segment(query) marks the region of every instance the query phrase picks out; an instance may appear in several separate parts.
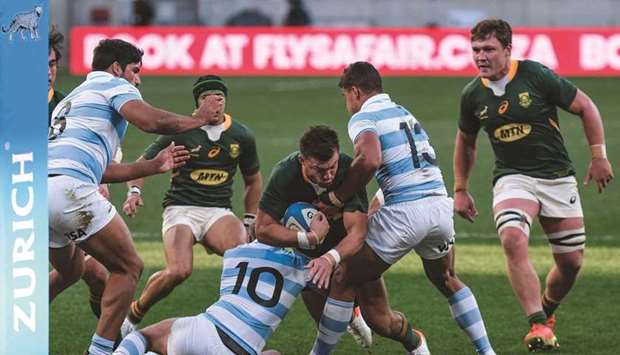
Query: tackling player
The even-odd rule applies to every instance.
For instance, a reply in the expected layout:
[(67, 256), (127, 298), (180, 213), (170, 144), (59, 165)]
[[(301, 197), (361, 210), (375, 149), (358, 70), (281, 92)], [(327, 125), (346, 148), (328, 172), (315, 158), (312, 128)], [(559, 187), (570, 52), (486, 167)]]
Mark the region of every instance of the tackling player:
[[(427, 276), (436, 288), (447, 298), (453, 318), (472, 342), (478, 354), (494, 354), (475, 297), (469, 288), (456, 277), (454, 266), (454, 236), (452, 200), (447, 196), (441, 171), (437, 165), (437, 157), (426, 133), (419, 122), (408, 110), (392, 101), (389, 95), (383, 92), (381, 75), (369, 62), (355, 62), (345, 69), (339, 83), (348, 111), (353, 114), (348, 124), (348, 130), (355, 149), (355, 158), (346, 176), (334, 191), (320, 195), (321, 207), (339, 208), (356, 190), (365, 186), (374, 175), (384, 195), (385, 204), (369, 217), (367, 240), (360, 252), (348, 261), (338, 272), (337, 282), (333, 282), (330, 296), (339, 301), (352, 299), (355, 287), (364, 316), (371, 328), (381, 335), (401, 342), (410, 354), (429, 354), (422, 332), (412, 329), (404, 314), (392, 310), (388, 303), (385, 287), (373, 286), (386, 270), (413, 249), (420, 256)], [(315, 353), (325, 354), (337, 341), (340, 334), (333, 332), (329, 334), (320, 334), (315, 343)], [(327, 307), (323, 313), (329, 319)]]
[(143, 101), (139, 91), (132, 83), (139, 78), (143, 52), (125, 41), (112, 39), (101, 41), (94, 51), (92, 70), (84, 82), (63, 99), (54, 110), (50, 129), (48, 149), (48, 196), (50, 251), (50, 261), (61, 277), (77, 282), (83, 271), (83, 255), (76, 245), (102, 263), (111, 272), (103, 293), (101, 315), (88, 351), (92, 355), (111, 354), (113, 344), (127, 310), (143, 267), (132, 243), (130, 232), (112, 204), (98, 192), (98, 184), (105, 182), (120, 182), (168, 170), (185, 161), (187, 152), (173, 144), (153, 160), (130, 164), (110, 164), (113, 155), (124, 136), (129, 121), (145, 132), (168, 134), (186, 131), (205, 124), (222, 109), (221, 99), (209, 98), (200, 108), (196, 117), (182, 116), (156, 108)]
[[(508, 23), (500, 19), (488, 19), (480, 22), (471, 29), (471, 41), (474, 61), (480, 74), (465, 87), (462, 94), (459, 127), (456, 137), (454, 155), (455, 195), (455, 211), (472, 223), (477, 214), (473, 199), (468, 191), (468, 180), (475, 161), (477, 132), (482, 128), (487, 132), (496, 158), (493, 182), (493, 210), (496, 226), (507, 261), (509, 279), (532, 328), (523, 340), (530, 350), (548, 350), (556, 348), (558, 344), (552, 329), (555, 323), (554, 311), (573, 286), (583, 261), (583, 252), (586, 239), (581, 205), (573, 165), (568, 156), (560, 130), (557, 106), (581, 117), (592, 155), (585, 182), (595, 181), (601, 193), (613, 177), (611, 166), (606, 157), (604, 131), (600, 114), (596, 106), (588, 96), (567, 80), (559, 77), (552, 71), (540, 63), (528, 60), (511, 60), (512, 30)], [(541, 293), (539, 279), (528, 257), (528, 245), (531, 224), (536, 215), (545, 233), (553, 254), (555, 264), (547, 276), (545, 290)]]
[[(172, 142), (184, 145), (191, 153), (191, 157), (183, 167), (173, 172), (170, 186), (163, 201), (164, 212), (162, 230), (167, 268), (152, 274), (138, 300), (132, 302), (128, 316), (122, 327), (122, 336), (128, 334), (143, 318), (149, 309), (190, 276), (193, 268), (193, 245), (199, 243), (209, 252), (214, 252), (220, 256), (227, 250), (248, 241), (248, 236), (243, 224), (249, 225), (254, 221), (262, 186), (262, 181), (254, 136), (247, 127), (221, 110), (221, 114), (214, 117), (204, 126), (179, 134), (161, 136), (147, 148), (143, 156), (137, 160), (150, 159)], [(207, 75), (198, 78), (193, 87), (193, 95), (197, 109), (210, 96), (220, 97), (225, 104), (228, 95), (228, 89), (225, 83), (219, 76)], [(240, 169), (245, 186), (244, 206), (245, 212), (243, 223), (231, 212), (232, 186), (237, 167)], [(127, 215), (134, 216), (142, 202), (141, 193), (144, 186), (144, 178), (127, 182), (129, 190), (123, 209)]]

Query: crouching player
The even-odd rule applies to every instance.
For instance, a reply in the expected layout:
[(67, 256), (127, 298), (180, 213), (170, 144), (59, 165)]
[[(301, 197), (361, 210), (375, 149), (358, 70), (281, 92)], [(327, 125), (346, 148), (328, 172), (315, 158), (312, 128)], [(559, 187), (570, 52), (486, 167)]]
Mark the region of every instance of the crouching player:
[[(305, 256), (283, 248), (271, 246), (255, 241), (224, 252), (223, 267), (220, 288), (220, 298), (203, 313), (190, 317), (167, 319), (139, 331), (134, 331), (125, 337), (113, 355), (141, 355), (148, 351), (153, 351), (163, 355), (253, 355), (260, 354), (267, 340), (286, 315), (297, 297), (305, 287), (307, 271), (305, 266), (309, 259)], [(261, 354), (280, 354), (272, 350)]]

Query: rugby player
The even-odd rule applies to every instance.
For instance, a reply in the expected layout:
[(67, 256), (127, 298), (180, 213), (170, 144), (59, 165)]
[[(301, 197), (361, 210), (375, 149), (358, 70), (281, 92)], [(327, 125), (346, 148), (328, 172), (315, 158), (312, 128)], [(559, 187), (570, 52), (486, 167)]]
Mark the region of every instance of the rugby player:
[[(530, 329), (523, 341), (530, 350), (551, 350), (559, 346), (553, 331), (556, 309), (572, 288), (582, 264), (586, 238), (582, 209), (575, 176), (575, 169), (569, 157), (561, 134), (557, 107), (580, 116), (592, 155), (584, 183), (595, 182), (600, 193), (608, 185), (613, 177), (612, 168), (606, 156), (603, 124), (597, 107), (587, 95), (566, 79), (557, 76), (552, 70), (535, 61), (511, 59), (512, 41), (512, 27), (502, 19), (485, 19), (471, 29), (471, 42), (474, 60), (480, 75), (466, 85), (462, 93), (459, 126), (456, 137), (454, 154), (455, 196), (455, 210), (462, 217), (473, 222), (477, 214), (473, 199), (469, 192), (468, 181), (475, 162), (477, 133), (482, 127), (489, 137), (495, 156), (496, 165), (493, 175), (493, 210), (496, 227), (507, 261), (508, 275), (513, 288), (530, 324)], [(554, 265), (546, 277), (546, 285), (541, 297), (540, 281), (528, 257), (528, 246), (531, 223), (537, 216), (553, 252)]]
[[(248, 127), (224, 113), (224, 107), (221, 112), (205, 125), (180, 134), (159, 136), (138, 161), (150, 159), (172, 142), (184, 145), (191, 153), (191, 157), (183, 167), (173, 172), (170, 185), (163, 202), (164, 208), (162, 230), (166, 260), (166, 267), (150, 276), (144, 289), (138, 299), (131, 304), (129, 313), (122, 329), (123, 336), (129, 333), (142, 319), (149, 309), (190, 276), (193, 269), (193, 244), (201, 244), (207, 251), (221, 256), (226, 250), (249, 241), (245, 226), (253, 224), (262, 187), (262, 181), (254, 136)], [(228, 95), (228, 89), (223, 79), (215, 75), (206, 75), (198, 78), (193, 86), (194, 101), (197, 109), (210, 96), (220, 97), (225, 104)], [(245, 185), (244, 205), (245, 211), (243, 223), (231, 212), (232, 184), (238, 166)], [(138, 208), (143, 205), (141, 192), (144, 187), (144, 179), (128, 181), (129, 192), (123, 208), (127, 215), (134, 216)]]
[(112, 39), (101, 41), (94, 51), (92, 69), (85, 81), (59, 102), (52, 115), (48, 147), (48, 198), (50, 247), (50, 262), (60, 275), (74, 283), (82, 276), (84, 266), (83, 253), (77, 249), (77, 245), (104, 265), (110, 274), (103, 293), (101, 314), (88, 351), (91, 354), (111, 354), (113, 344), (127, 310), (143, 267), (142, 263), (135, 250), (128, 228), (111, 203), (98, 192), (99, 183), (125, 181), (168, 170), (184, 162), (188, 157), (182, 146), (175, 147), (173, 143), (155, 159), (131, 164), (110, 164), (113, 155), (125, 134), (129, 122), (146, 132), (165, 134), (182, 132), (204, 125), (222, 110), (222, 100), (216, 97), (208, 98), (194, 117), (182, 116), (156, 108), (143, 101), (139, 91), (132, 83), (139, 78), (143, 51), (124, 41)]
[[(339, 84), (348, 111), (353, 114), (348, 124), (348, 131), (355, 150), (355, 157), (346, 177), (333, 191), (324, 192), (320, 197), (320, 208), (340, 208), (356, 190), (365, 186), (374, 175), (384, 195), (384, 204), (369, 217), (367, 239), (361, 250), (337, 271), (328, 300), (347, 301), (357, 294), (364, 317), (372, 329), (381, 335), (402, 343), (407, 352), (418, 355), (430, 353), (422, 332), (413, 329), (404, 315), (391, 309), (385, 287), (379, 279), (387, 269), (412, 250), (420, 256), (427, 276), (436, 288), (447, 298), (452, 316), (471, 341), (478, 354), (494, 354), (474, 294), (454, 273), (454, 236), (452, 199), (448, 197), (441, 171), (437, 164), (437, 156), (422, 125), (408, 110), (392, 101), (389, 95), (384, 93), (380, 73), (368, 62), (357, 62), (348, 66), (342, 74)], [(314, 352), (319, 355), (329, 352), (335, 345), (341, 334), (340, 329), (330, 328), (331, 332), (320, 333), (315, 343)], [(329, 311), (326, 307), (322, 315), (329, 319)]]

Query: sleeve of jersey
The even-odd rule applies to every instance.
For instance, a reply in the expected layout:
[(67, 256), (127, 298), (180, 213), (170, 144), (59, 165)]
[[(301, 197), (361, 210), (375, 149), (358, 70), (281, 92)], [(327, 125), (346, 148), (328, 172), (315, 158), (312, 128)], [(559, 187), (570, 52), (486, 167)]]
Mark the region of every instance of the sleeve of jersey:
[(172, 141), (172, 136), (161, 135), (151, 144), (146, 148), (143, 154), (143, 157), (148, 160), (153, 159), (158, 153), (169, 145)]
[(259, 208), (276, 220), (280, 221), (284, 214), (289, 204), (286, 198), (286, 180), (278, 163), (273, 170), (266, 188), (263, 193), (259, 202)]
[(350, 199), (344, 204), (343, 209), (344, 212), (355, 212), (357, 211), (366, 213), (368, 209), (368, 200), (365, 188), (362, 188)]
[(554, 104), (567, 111), (575, 98), (577, 93), (577, 88), (573, 83), (566, 79), (558, 76), (555, 72), (543, 65), (541, 65), (540, 75), (539, 76), (547, 98)]
[(253, 135), (249, 130), (241, 143), (241, 154), (239, 160), (239, 167), (243, 175), (247, 176), (252, 175), (258, 172), (260, 167), (259, 160), (257, 153), (256, 143), (255, 139)]
[(108, 98), (110, 102), (112, 107), (119, 113), (124, 104), (130, 101), (135, 100), (142, 100), (142, 97), (138, 89), (134, 86), (126, 82), (124, 83), (120, 82), (118, 86), (108, 90)]
[(354, 144), (360, 134), (367, 131), (373, 131), (376, 135), (377, 131), (376, 124), (372, 117), (369, 113), (357, 113), (351, 118), (348, 124), (348, 133), (351, 140)]
[(480, 121), (476, 118), (474, 114), (473, 103), (465, 89), (461, 96), (460, 109), (460, 115), (458, 125), (459, 129), (463, 132), (469, 134), (477, 134), (480, 128)]

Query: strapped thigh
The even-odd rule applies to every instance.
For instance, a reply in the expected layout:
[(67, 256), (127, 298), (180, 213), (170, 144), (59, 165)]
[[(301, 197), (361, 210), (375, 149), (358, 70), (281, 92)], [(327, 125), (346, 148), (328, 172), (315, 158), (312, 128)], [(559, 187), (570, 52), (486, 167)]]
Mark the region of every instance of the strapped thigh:
[(581, 226), (581, 228), (551, 233), (547, 235), (548, 241), (550, 243), (552, 251), (555, 254), (567, 253), (575, 251), (584, 249), (585, 247), (586, 236), (585, 233), (585, 228)]
[(507, 208), (497, 212), (494, 217), (497, 231), (500, 236), (502, 231), (508, 227), (512, 227), (516, 228), (520, 230), (528, 237), (529, 235), (532, 219), (526, 212), (520, 209), (516, 208)]

